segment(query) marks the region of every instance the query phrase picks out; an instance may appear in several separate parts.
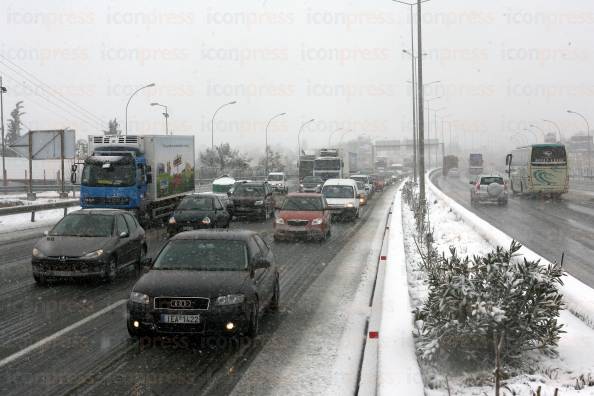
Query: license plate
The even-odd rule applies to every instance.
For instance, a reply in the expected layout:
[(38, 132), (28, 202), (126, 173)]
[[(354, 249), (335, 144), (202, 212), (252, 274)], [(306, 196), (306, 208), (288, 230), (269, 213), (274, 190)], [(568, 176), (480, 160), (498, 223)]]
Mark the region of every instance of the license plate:
[(304, 226), (289, 226), (290, 231), (300, 232), (303, 231), (307, 231), (306, 227)]
[(196, 324), (200, 323), (200, 315), (177, 315), (161, 314), (161, 323), (178, 324)]
[(182, 227), (182, 230), (185, 231), (192, 231), (193, 229), (193, 227), (191, 226), (186, 226)]

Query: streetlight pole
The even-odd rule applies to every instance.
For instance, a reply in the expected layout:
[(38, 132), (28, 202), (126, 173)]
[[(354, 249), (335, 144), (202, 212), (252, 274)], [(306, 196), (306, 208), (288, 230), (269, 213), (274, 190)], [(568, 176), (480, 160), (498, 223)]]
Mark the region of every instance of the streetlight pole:
[(214, 151), (214, 121), (215, 117), (219, 110), (226, 106), (236, 104), (236, 101), (232, 101), (221, 105), (214, 113), (212, 117), (211, 124), (211, 150)]
[(588, 145), (588, 173), (591, 174), (591, 149), (592, 143), (590, 139), (590, 129), (588, 121), (585, 116), (577, 112), (571, 110), (567, 110), (568, 113), (577, 115), (582, 118), (585, 122), (587, 127)]
[[(418, 107), (419, 115), (418, 113), (419, 143), (419, 178), (420, 182), (419, 185), (420, 189), (419, 200), (422, 207), (424, 208), (425, 200), (425, 180), (424, 135), (424, 112), (423, 105), (424, 101), (423, 84), (423, 78), (422, 69), (423, 57), (419, 55), (417, 64), (418, 72), (417, 74), (418, 78), (417, 86), (418, 92)], [(423, 54), (422, 39), (422, 13), (421, 2), (417, 2), (417, 54)]]
[[(427, 100), (425, 100), (425, 106), (427, 109), (427, 138), (429, 141), (431, 136), (430, 132), (431, 128), (430, 127), (430, 110), (428, 106), (428, 103), (434, 100), (440, 99), (442, 97), (440, 96), (436, 97), (434, 97)], [(429, 165), (431, 162), (431, 151), (429, 148)], [(423, 89), (424, 91), (424, 86)]]
[(151, 83), (149, 84), (139, 88), (135, 91), (132, 94), (129, 98), (126, 105), (125, 112), (125, 134), (127, 137), (128, 129), (128, 107), (133, 97), (140, 91), (146, 88), (153, 87), (155, 86), (155, 83)]
[(276, 118), (286, 115), (285, 111), (276, 115), (271, 118), (268, 122), (265, 129), (265, 169), (266, 177), (269, 173), (269, 159), (268, 140), (268, 128), (271, 122)]
[(165, 105), (158, 103), (154, 102), (149, 105), (154, 106), (159, 106), (164, 108), (165, 109), (165, 113), (163, 113), (165, 119), (165, 123), (166, 131), (165, 129), (166, 135), (170, 134), (168, 132), (168, 117), (169, 119), (168, 107)]
[(546, 122), (553, 124), (556, 128), (558, 133), (559, 138), (559, 142), (561, 142), (563, 140), (562, 137), (561, 130), (558, 124), (555, 122), (551, 120), (548, 120), (544, 119), (541, 121)]
[(7, 184), (7, 174), (5, 166), (5, 132), (4, 128), (3, 107), (3, 94), (7, 92), (7, 89), (3, 86), (2, 81), (2, 76), (0, 76), (0, 114), (1, 132), (2, 154), (2, 165), (3, 185), (6, 186)]
[(536, 129), (540, 132), (541, 132), (543, 139), (543, 143), (545, 143), (546, 138), (544, 130), (536, 125), (532, 124), (529, 125), (529, 126)]
[(304, 127), (308, 124), (315, 121), (313, 118), (303, 123), (300, 128), (298, 134), (298, 160), (300, 163), (301, 151), (301, 143), (300, 138)]
[(337, 132), (341, 130), (343, 130), (343, 128), (338, 128), (329, 135), (328, 144), (328, 148), (331, 148), (331, 140), (333, 135)]

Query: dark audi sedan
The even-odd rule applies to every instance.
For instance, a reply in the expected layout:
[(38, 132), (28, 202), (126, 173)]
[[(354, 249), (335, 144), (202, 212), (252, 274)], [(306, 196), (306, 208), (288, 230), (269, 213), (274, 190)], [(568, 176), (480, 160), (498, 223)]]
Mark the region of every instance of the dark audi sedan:
[(167, 242), (154, 260), (150, 260), (150, 270), (139, 279), (133, 288), (128, 301), (127, 329), (132, 337), (158, 333), (162, 334), (189, 333), (198, 334), (217, 333), (257, 335), (261, 316), (266, 308), (277, 309), (279, 302), (279, 273), (270, 247), (256, 232), (242, 230), (218, 231), (187, 231), (176, 235)]
[(170, 236), (174, 235), (179, 232), (205, 228), (228, 228), (232, 217), (218, 195), (210, 193), (201, 193), (199, 194), (192, 194), (184, 197), (175, 209), (168, 222), (167, 229)]
[(32, 265), (33, 277), (38, 284), (44, 284), (48, 279), (63, 278), (99, 277), (112, 282), (121, 270), (134, 265), (139, 266), (141, 261), (147, 250), (144, 231), (135, 217), (126, 211), (107, 209), (83, 209), (68, 214), (49, 231), (35, 245), (32, 252)]

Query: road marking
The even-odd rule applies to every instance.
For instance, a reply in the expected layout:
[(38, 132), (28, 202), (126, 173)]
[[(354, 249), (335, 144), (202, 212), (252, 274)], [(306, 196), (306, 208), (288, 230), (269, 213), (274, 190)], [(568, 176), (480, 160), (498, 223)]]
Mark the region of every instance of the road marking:
[(108, 312), (126, 303), (128, 300), (122, 299), (73, 324), (47, 337), (42, 339), (35, 343), (5, 358), (0, 361), (0, 368), (5, 366), (14, 361), (52, 341), (87, 323)]

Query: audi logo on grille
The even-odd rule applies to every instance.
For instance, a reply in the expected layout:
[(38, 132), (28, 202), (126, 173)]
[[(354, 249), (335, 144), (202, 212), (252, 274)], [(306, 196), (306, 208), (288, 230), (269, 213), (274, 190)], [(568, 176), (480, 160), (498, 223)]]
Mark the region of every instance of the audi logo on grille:
[(193, 303), (189, 300), (171, 300), (170, 303), (170, 307), (173, 308), (191, 308), (192, 304)]

